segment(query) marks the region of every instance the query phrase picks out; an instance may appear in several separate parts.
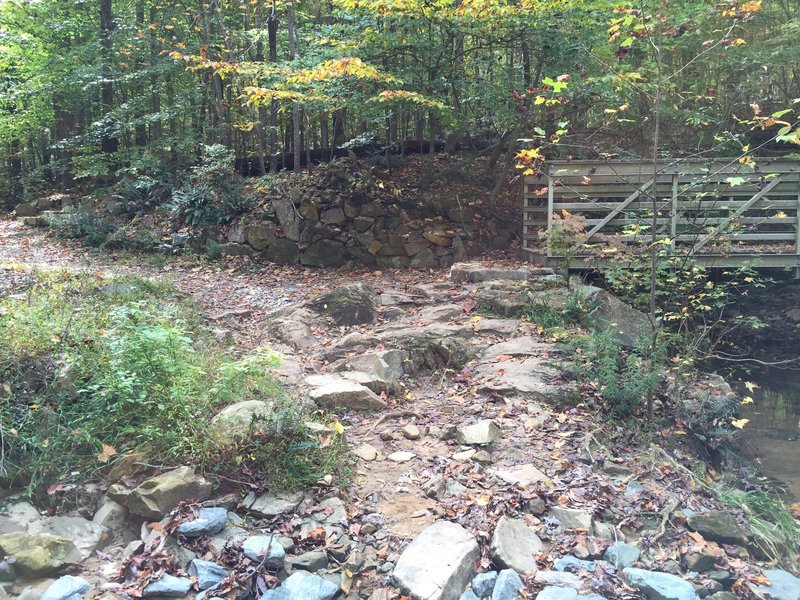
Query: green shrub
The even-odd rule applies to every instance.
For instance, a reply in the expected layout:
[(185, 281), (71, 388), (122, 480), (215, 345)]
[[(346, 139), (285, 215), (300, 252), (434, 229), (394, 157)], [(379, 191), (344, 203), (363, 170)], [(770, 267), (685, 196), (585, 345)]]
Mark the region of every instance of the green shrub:
[(594, 332), (588, 335), (575, 337), (568, 347), (569, 352), (575, 363), (575, 373), (580, 380), (596, 389), (607, 404), (611, 414), (622, 416), (630, 415), (649, 397), (654, 393), (663, 376), (664, 355), (657, 354), (648, 358), (646, 350), (640, 348), (626, 349), (607, 332)]
[(70, 208), (66, 208), (60, 213), (51, 214), (47, 219), (47, 224), (58, 239), (80, 239), (89, 246), (102, 246), (108, 239), (113, 227), (109, 220), (99, 216), (95, 211)]
[(575, 291), (568, 291), (562, 300), (548, 294), (540, 294), (536, 296), (531, 295), (531, 303), (526, 306), (525, 311), (526, 316), (534, 323), (546, 329), (579, 325), (592, 325), (591, 316), (597, 307), (588, 301), (585, 295)]
[(172, 211), (191, 226), (205, 226), (229, 222), (244, 212), (249, 206), (251, 199), (244, 191), (243, 180), (234, 169), (234, 155), (233, 151), (219, 144), (204, 147), (201, 162), (193, 168), (189, 177), (182, 186), (173, 192), (171, 206)]
[[(305, 430), (306, 410), (286, 394), (272, 375), (279, 358), (267, 349), (258, 349), (238, 359), (211, 343), (192, 306), (176, 302), (170, 290), (142, 279), (109, 280), (88, 274), (72, 275), (62, 273), (37, 276), (26, 298), (0, 299), (0, 383), (0, 395), (6, 395), (0, 407), (0, 427), (3, 433), (4, 466), (15, 485), (27, 485), (33, 492), (69, 473), (91, 474), (103, 465), (97, 459), (105, 444), (121, 453), (131, 449), (146, 450), (151, 461), (165, 465), (190, 460), (205, 470), (231, 474), (244, 466), (265, 486), (296, 479), (299, 486), (314, 482), (342, 462), (344, 449), (339, 440), (330, 440), (326, 449)], [(273, 408), (268, 417), (255, 423), (250, 434), (236, 440), (223, 439), (208, 426), (212, 416), (230, 403), (255, 399), (268, 401)]]

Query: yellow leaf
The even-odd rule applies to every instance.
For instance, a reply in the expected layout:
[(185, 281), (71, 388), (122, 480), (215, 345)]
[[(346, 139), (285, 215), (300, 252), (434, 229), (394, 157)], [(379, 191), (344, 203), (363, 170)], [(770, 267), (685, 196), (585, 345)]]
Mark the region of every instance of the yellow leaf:
[(338, 420), (334, 420), (334, 421), (328, 424), (327, 427), (335, 432), (340, 435), (344, 433), (344, 427)]
[(45, 439), (42, 443), (41, 445), (44, 449), (45, 448), (49, 447), (50, 441), (49, 443), (49, 439)]
[(759, 387), (756, 383), (752, 382), (745, 382), (744, 384), (748, 391), (753, 392), (754, 390), (755, 389)]
[(749, 422), (749, 419), (743, 418), (742, 419), (734, 420), (731, 421), (731, 425), (739, 429), (743, 429), (745, 425)]
[(479, 322), (482, 318), (482, 316), (475, 316), (470, 319), (471, 324), (472, 323), (476, 323)]
[(110, 458), (118, 453), (116, 449), (112, 446), (107, 444), (102, 444), (102, 449), (101, 453), (97, 457), (98, 461), (103, 463), (107, 463)]
[(742, 399), (740, 403), (743, 405), (746, 405), (754, 403), (754, 401), (752, 397), (747, 396)]

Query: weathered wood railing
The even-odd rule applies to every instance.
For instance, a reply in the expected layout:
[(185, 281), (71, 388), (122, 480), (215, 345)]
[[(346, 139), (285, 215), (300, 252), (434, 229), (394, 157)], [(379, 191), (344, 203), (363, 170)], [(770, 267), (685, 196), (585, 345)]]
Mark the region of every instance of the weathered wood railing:
[(529, 259), (555, 265), (562, 257), (550, 252), (540, 238), (540, 231), (553, 228), (553, 215), (570, 214), (582, 218), (586, 230), (585, 243), (575, 248), (578, 256), (591, 254), (591, 248), (608, 242), (609, 236), (617, 236), (625, 244), (649, 240), (653, 211), (653, 188), (656, 200), (658, 237), (669, 241), (676, 253), (691, 255), (700, 263), (722, 267), (748, 263), (763, 267), (800, 269), (800, 160), (756, 158), (748, 165), (736, 159), (682, 160), (658, 165), (655, 187), (653, 183), (653, 163), (644, 161), (551, 161), (545, 174), (524, 178), (524, 212), (523, 247)]

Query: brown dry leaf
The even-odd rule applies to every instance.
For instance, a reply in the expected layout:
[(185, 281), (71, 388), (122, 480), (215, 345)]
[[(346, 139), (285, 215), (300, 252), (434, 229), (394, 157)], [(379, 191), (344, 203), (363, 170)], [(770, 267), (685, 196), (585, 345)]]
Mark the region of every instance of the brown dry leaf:
[(103, 463), (107, 463), (111, 457), (118, 454), (117, 450), (113, 446), (106, 444), (102, 444), (102, 449), (101, 453), (97, 457), (98, 461)]

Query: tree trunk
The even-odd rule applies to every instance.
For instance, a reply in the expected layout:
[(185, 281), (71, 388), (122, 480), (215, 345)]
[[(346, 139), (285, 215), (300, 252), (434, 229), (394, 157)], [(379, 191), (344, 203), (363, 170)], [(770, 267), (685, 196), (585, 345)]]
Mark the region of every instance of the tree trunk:
[(112, 8), (112, 0), (100, 0), (100, 33), (101, 49), (103, 60), (103, 72), (101, 86), (101, 105), (105, 116), (101, 138), (101, 147), (103, 152), (107, 154), (117, 153), (118, 147), (118, 140), (111, 113), (114, 107), (112, 62), (111, 35), (114, 28), (114, 22)]

